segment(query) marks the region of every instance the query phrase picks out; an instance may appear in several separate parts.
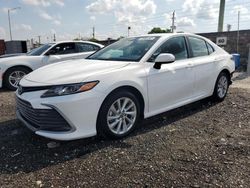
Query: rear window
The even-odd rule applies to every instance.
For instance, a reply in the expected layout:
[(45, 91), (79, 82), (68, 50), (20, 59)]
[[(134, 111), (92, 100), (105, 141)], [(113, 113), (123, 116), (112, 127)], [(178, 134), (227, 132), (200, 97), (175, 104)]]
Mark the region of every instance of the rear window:
[(208, 55), (208, 49), (206, 43), (203, 39), (201, 39), (194, 37), (187, 37), (189, 38), (189, 42), (192, 50), (193, 57), (197, 57), (204, 56)]
[(214, 52), (214, 48), (208, 43), (206, 42), (208, 50), (209, 55), (210, 54)]

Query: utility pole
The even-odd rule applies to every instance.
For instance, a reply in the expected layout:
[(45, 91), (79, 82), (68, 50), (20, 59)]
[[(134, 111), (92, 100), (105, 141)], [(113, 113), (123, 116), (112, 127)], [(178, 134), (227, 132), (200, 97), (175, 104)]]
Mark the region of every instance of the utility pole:
[(238, 11), (238, 22), (237, 35), (237, 54), (239, 51), (239, 34), (240, 20), (240, 11)]
[(56, 42), (56, 34), (54, 33), (53, 37), (53, 41)]
[(17, 9), (21, 9), (21, 7), (17, 7), (9, 9), (8, 10), (8, 17), (9, 27), (10, 39), (12, 42), (12, 36), (11, 25), (10, 12)]
[(172, 28), (172, 33), (174, 33), (176, 28), (175, 23), (175, 11), (173, 11), (172, 18), (172, 23), (171, 30)]
[(128, 38), (130, 35), (130, 31), (131, 27), (129, 25), (128, 27)]
[(95, 37), (95, 27), (93, 27), (93, 31), (92, 36), (94, 40)]
[(38, 38), (38, 42), (40, 47), (41, 41), (41, 36), (39, 34)]
[(223, 26), (224, 18), (225, 4), (225, 0), (220, 0), (220, 8), (219, 12), (218, 27), (218, 32), (223, 32)]
[(8, 9), (8, 15), (9, 27), (10, 39), (12, 42), (12, 36), (11, 27), (10, 14), (10, 9)]

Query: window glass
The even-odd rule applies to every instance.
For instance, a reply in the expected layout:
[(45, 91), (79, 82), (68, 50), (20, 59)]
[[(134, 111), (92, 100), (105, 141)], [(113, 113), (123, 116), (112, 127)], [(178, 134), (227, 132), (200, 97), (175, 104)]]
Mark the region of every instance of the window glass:
[(76, 51), (75, 44), (73, 43), (62, 43), (60, 44), (59, 44), (52, 48), (49, 52), (50, 55), (60, 55), (67, 54), (76, 53)]
[(95, 45), (84, 43), (76, 43), (78, 50), (78, 52), (84, 52), (95, 51), (100, 49), (100, 47)]
[(193, 37), (189, 37), (189, 40), (193, 55), (193, 57), (197, 57), (204, 56), (208, 55), (208, 50), (206, 44), (207, 43), (203, 40), (198, 38)]
[(145, 37), (137, 37), (125, 38), (118, 41), (100, 50), (87, 58), (88, 59), (102, 60), (117, 61), (139, 61), (155, 43), (159, 38), (160, 37), (151, 36), (147, 36)]
[(149, 60), (149, 62), (154, 62), (157, 56), (161, 53), (170, 53), (174, 55), (176, 60), (179, 60), (188, 58), (187, 48), (186, 47), (185, 38), (183, 37), (175, 37), (166, 41), (161, 47), (156, 50), (154, 54), (153, 54)]
[(45, 52), (47, 50), (51, 47), (53, 47), (51, 46), (55, 44), (52, 43), (47, 43), (49, 44), (45, 44), (39, 47), (34, 49), (31, 51), (27, 53), (27, 55), (32, 56), (38, 56)]
[(208, 43), (206, 42), (209, 54), (213, 53), (214, 51), (213, 47)]

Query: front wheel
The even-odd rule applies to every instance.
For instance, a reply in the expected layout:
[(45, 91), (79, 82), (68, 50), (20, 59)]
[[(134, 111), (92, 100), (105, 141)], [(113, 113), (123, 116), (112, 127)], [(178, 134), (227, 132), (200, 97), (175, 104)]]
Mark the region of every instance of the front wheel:
[(223, 101), (226, 96), (229, 86), (229, 79), (228, 75), (224, 72), (221, 72), (218, 77), (216, 82), (213, 95), (213, 99), (217, 101)]
[(136, 97), (133, 93), (123, 90), (110, 95), (104, 102), (101, 107), (98, 117), (97, 125), (97, 129), (98, 135), (104, 137), (121, 138), (126, 136), (133, 131), (136, 126), (140, 116), (140, 112), (139, 103)]
[(13, 67), (15, 68), (10, 68), (5, 74), (4, 79), (4, 83), (5, 87), (6, 87), (11, 90), (14, 91), (16, 90), (20, 81), (24, 76), (30, 72), (30, 70), (26, 68), (22, 67)]

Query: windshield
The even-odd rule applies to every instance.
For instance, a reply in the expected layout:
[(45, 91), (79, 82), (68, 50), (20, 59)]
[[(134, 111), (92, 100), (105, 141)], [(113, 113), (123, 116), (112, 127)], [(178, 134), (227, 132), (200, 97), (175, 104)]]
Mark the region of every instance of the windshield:
[(121, 39), (121, 40), (106, 47), (100, 50), (87, 58), (88, 59), (100, 60), (121, 61), (140, 61), (140, 60), (159, 38), (160, 37), (149, 36), (145, 36), (147, 37), (137, 37)]
[(53, 45), (55, 44), (51, 43), (48, 43), (50, 44), (45, 44), (39, 47), (34, 49), (27, 53), (27, 55), (32, 56), (39, 56), (40, 55), (48, 49)]

